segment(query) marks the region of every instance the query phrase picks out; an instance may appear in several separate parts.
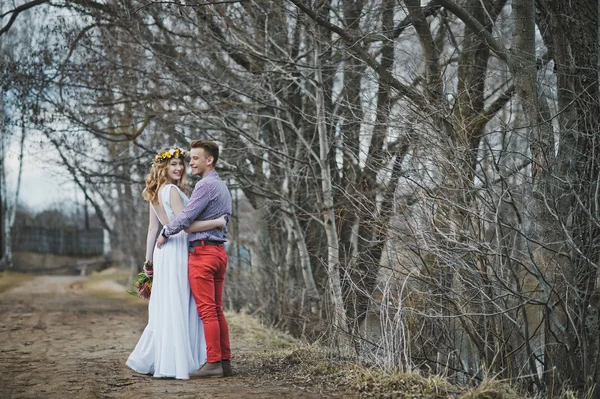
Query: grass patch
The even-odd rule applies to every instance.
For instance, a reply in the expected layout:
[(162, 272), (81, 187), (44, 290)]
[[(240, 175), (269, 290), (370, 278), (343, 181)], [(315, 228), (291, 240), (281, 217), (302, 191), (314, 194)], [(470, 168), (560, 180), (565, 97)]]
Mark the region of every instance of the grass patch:
[(90, 293), (96, 297), (114, 300), (125, 301), (134, 305), (147, 305), (148, 301), (139, 297), (128, 294), (126, 289), (133, 289), (133, 287), (127, 287), (127, 282), (129, 279), (129, 271), (117, 268), (111, 268), (103, 271), (90, 274), (82, 284), (85, 291)]
[(0, 294), (26, 281), (31, 280), (33, 276), (21, 273), (18, 273), (10, 271), (2, 271), (0, 274)]
[(460, 397), (460, 399), (525, 399), (528, 397), (514, 390), (510, 385), (504, 382), (496, 380), (484, 380), (481, 384), (474, 388), (468, 390), (465, 394)]
[(255, 359), (245, 359), (254, 362), (253, 367), (261, 370), (264, 375), (281, 380), (288, 380), (290, 384), (299, 386), (308, 385), (315, 387), (324, 392), (341, 393), (350, 397), (394, 398), (413, 399), (524, 399), (528, 397), (517, 392), (504, 382), (491, 380), (484, 382), (475, 388), (461, 387), (453, 384), (443, 377), (435, 375), (426, 376), (417, 371), (387, 373), (375, 367), (359, 364), (352, 360), (343, 360), (330, 355), (324, 349), (314, 345), (297, 345), (282, 349), (266, 350), (255, 355)]
[(302, 343), (285, 333), (263, 325), (258, 319), (242, 312), (238, 313), (229, 311), (225, 311), (225, 315), (228, 321), (230, 336), (235, 336), (237, 341), (244, 342), (245, 346), (253, 347), (259, 350), (276, 350), (296, 347)]
[(387, 374), (376, 369), (366, 370), (359, 368), (356, 373), (356, 381), (354, 385), (354, 389), (364, 396), (370, 397), (391, 398), (401, 397), (408, 399), (426, 398), (437, 399), (454, 398), (462, 392), (460, 388), (451, 384), (446, 380), (438, 376), (424, 376), (417, 372), (408, 372)]

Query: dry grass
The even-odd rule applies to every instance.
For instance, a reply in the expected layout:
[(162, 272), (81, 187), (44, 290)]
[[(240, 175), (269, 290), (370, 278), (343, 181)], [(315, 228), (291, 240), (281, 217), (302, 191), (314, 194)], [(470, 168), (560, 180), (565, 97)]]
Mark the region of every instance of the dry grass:
[[(22, 252), (18, 251), (13, 253), (15, 268), (15, 270), (24, 271), (43, 268), (54, 267), (64, 265), (70, 265), (78, 263), (84, 260), (88, 261), (95, 260), (100, 260), (104, 258), (103, 256), (98, 256), (85, 258), (70, 256), (39, 253), (31, 252)], [(66, 271), (61, 269), (60, 273), (64, 273)], [(47, 272), (51, 272), (49, 269)]]
[[(253, 367), (262, 371), (265, 375), (287, 381), (296, 386), (306, 386), (317, 387), (323, 392), (335, 392), (342, 393), (344, 397), (402, 398), (407, 399), (524, 399), (528, 397), (513, 389), (508, 383), (489, 379), (475, 388), (461, 387), (453, 384), (443, 377), (434, 375), (426, 376), (417, 371), (388, 373), (384, 372), (379, 369), (347, 360), (342, 360), (331, 355), (316, 345), (307, 345), (283, 336), (276, 338), (275, 342), (287, 342), (286, 346), (280, 349), (269, 349), (270, 344), (265, 345), (265, 350), (253, 352), (254, 359), (244, 359), (253, 362)], [(254, 319), (250, 318), (243, 325), (251, 326)], [(252, 335), (254, 330), (250, 327), (246, 333)], [(264, 332), (257, 332), (258, 337), (264, 337)], [(272, 332), (276, 335), (282, 333)]]
[(2, 271), (0, 274), (0, 293), (4, 292), (12, 288), (21, 283), (32, 279), (33, 276), (25, 274), (8, 271)]
[(127, 303), (133, 306), (138, 306), (143, 307), (148, 305), (148, 300), (129, 294), (126, 289), (134, 289), (128, 286), (129, 276), (128, 270), (121, 268), (109, 268), (102, 271), (91, 273), (81, 284), (81, 288), (92, 295), (98, 298), (113, 300)]
[(474, 388), (468, 390), (460, 399), (526, 399), (527, 396), (516, 391), (507, 383), (495, 380), (484, 380), (481, 384)]
[(346, 360), (336, 359), (328, 355), (326, 351), (314, 345), (295, 344), (281, 350), (266, 350), (261, 353), (255, 353), (255, 367), (273, 378), (284, 379), (296, 386), (307, 386), (316, 387), (322, 392), (337, 392), (349, 397), (405, 398), (410, 399), (424, 398), (435, 399), (457, 398), (464, 390), (449, 383), (445, 380), (435, 376), (425, 377), (416, 372), (387, 374), (377, 369), (354, 363)]
[(276, 350), (296, 347), (302, 343), (282, 331), (268, 327), (263, 324), (256, 318), (245, 313), (225, 312), (229, 325), (230, 335), (236, 337), (236, 340), (244, 342), (248, 345), (271, 350)]
[(417, 372), (387, 374), (377, 370), (372, 370), (362, 371), (358, 371), (358, 382), (355, 387), (363, 396), (374, 397), (393, 398), (400, 397), (408, 399), (426, 398), (437, 399), (456, 398), (461, 391), (461, 389), (451, 384), (444, 379), (437, 376), (432, 376), (426, 377)]

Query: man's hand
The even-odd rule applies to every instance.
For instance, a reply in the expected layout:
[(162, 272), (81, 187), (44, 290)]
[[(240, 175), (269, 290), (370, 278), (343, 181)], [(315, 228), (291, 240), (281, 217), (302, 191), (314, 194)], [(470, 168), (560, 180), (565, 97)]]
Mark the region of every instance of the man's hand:
[(169, 238), (162, 236), (164, 235), (159, 235), (158, 239), (157, 240), (156, 245), (159, 249), (168, 239)]

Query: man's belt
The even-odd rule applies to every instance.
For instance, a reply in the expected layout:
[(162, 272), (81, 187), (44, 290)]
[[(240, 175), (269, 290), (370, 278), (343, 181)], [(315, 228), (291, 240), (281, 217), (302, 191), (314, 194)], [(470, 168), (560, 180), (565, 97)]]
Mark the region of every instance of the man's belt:
[(189, 243), (190, 248), (191, 247), (202, 246), (224, 246), (224, 242), (219, 241), (207, 240), (194, 240)]

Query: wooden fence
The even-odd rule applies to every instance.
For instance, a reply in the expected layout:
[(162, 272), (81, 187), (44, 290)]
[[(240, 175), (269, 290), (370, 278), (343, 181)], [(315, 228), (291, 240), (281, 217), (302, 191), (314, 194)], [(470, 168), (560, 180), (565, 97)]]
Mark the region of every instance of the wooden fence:
[(12, 239), (13, 251), (32, 252), (47, 254), (64, 255), (80, 257), (84, 257), (99, 256), (104, 254), (104, 230), (96, 228), (87, 230), (63, 229), (49, 229), (24, 226), (20, 226), (13, 229)]

